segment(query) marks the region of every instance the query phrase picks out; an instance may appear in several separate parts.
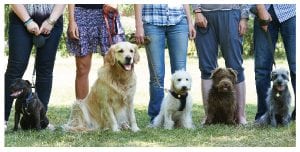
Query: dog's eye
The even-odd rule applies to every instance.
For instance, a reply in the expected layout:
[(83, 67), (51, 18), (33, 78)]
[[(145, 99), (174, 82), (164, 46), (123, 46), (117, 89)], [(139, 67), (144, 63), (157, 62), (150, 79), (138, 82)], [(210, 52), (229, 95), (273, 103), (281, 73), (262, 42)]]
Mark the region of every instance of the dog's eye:
[(123, 53), (125, 51), (122, 49), (117, 52), (119, 53)]
[(181, 79), (177, 79), (177, 81), (181, 81)]
[(130, 52), (133, 53), (134, 52), (131, 48)]
[(188, 77), (187, 79), (186, 77), (186, 81), (189, 81)]

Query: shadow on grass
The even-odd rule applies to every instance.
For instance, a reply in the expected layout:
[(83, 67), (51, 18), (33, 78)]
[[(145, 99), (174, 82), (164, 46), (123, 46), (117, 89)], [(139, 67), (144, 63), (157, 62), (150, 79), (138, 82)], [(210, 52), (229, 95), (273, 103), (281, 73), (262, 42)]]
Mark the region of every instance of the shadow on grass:
[(12, 129), (13, 120), (9, 120), (9, 129), (5, 134), (5, 147), (29, 147), (33, 146), (62, 147), (67, 147), (71, 146), (78, 147), (111, 147), (128, 146), (132, 147), (167, 146), (180, 146), (178, 147), (195, 146), (207, 147), (224, 146), (236, 147), (251, 146), (270, 147), (274, 146), (278, 147), (294, 147), (296, 144), (296, 135), (295, 123), (293, 122), (287, 127), (282, 127), (274, 128), (268, 127), (260, 128), (251, 126), (256, 110), (256, 105), (247, 105), (246, 109), (248, 124), (247, 126), (230, 126), (218, 124), (204, 127), (200, 125), (200, 121), (203, 117), (203, 107), (196, 104), (193, 108), (193, 119), (196, 129), (192, 130), (183, 129), (167, 130), (146, 128), (149, 122), (146, 107), (137, 107), (135, 110), (138, 124), (141, 130), (140, 132), (136, 133), (129, 131), (124, 131), (117, 133), (115, 133), (109, 130), (105, 131), (95, 131), (83, 133), (68, 133), (63, 131), (60, 126), (67, 122), (70, 111), (70, 107), (63, 106), (61, 107), (49, 107), (48, 116), (52, 124), (56, 126), (56, 131), (44, 130), (40, 132), (34, 131), (21, 131), (13, 132)]

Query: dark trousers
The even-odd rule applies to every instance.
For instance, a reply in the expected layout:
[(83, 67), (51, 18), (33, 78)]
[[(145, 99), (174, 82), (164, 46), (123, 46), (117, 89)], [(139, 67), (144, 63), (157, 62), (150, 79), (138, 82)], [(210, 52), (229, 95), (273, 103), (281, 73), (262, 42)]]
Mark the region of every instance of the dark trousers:
[[(16, 78), (22, 78), (28, 65), (29, 58), (32, 50), (33, 46), (32, 40), (33, 38), (32, 34), (28, 32), (22, 21), (12, 12), (9, 17), (9, 31), (8, 35), (9, 47), (9, 54), (7, 68), (5, 74), (5, 121), (8, 121), (13, 101), (10, 95), (10, 86)], [(51, 92), (52, 84), (52, 76), (56, 54), (59, 42), (63, 29), (63, 20), (61, 16), (57, 21), (53, 28), (49, 37), (43, 47), (37, 49), (36, 56), (36, 87), (35, 89), (40, 99), (46, 108), (48, 104)]]
[[(254, 25), (254, 43), (255, 65), (255, 78), (256, 82), (257, 102), (257, 112), (255, 118), (256, 119), (260, 118), (267, 110), (266, 100), (268, 87), (270, 89), (270, 84), (273, 59), (273, 55), (275, 52), (275, 50), (271, 48), (264, 32), (261, 28), (258, 22), (257, 18), (255, 18)], [(275, 48), (276, 43), (278, 39), (278, 35), (280, 31), (282, 37), (289, 66), (290, 73), (292, 86), (295, 94), (296, 88), (296, 29), (296, 18), (295, 16), (281, 23), (279, 22), (272, 6), (268, 10), (272, 18), (272, 22), (270, 22), (268, 28), (272, 41), (272, 48)]]

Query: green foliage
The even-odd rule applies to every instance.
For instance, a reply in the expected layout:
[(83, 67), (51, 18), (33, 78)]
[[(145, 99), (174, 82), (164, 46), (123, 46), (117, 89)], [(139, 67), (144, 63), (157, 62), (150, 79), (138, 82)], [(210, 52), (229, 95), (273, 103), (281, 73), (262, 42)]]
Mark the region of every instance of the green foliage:
[(134, 8), (133, 4), (120, 4), (119, 6), (118, 4), (118, 9), (121, 15), (124, 16), (133, 16), (134, 14)]
[[(70, 107), (49, 107), (48, 115), (51, 123), (55, 125), (57, 129), (54, 131), (44, 130), (40, 132), (34, 131), (22, 131), (20, 130), (16, 132), (11, 131), (13, 122), (11, 119), (9, 122), (9, 130), (5, 134), (5, 146), (10, 147), (70, 147), (121, 147), (125, 146), (136, 147), (165, 146), (178, 147), (194, 146), (205, 147), (296, 147), (296, 131), (295, 122), (292, 122), (290, 126), (286, 127), (280, 127), (276, 128), (268, 127), (261, 128), (253, 126), (251, 122), (246, 126), (233, 126), (223, 125), (199, 126), (200, 120), (204, 115), (202, 106), (196, 105), (193, 108), (193, 120), (197, 128), (194, 130), (180, 129), (170, 130), (147, 128), (149, 121), (147, 114), (147, 106), (137, 107), (135, 111), (138, 125), (142, 131), (135, 133), (128, 131), (124, 131), (117, 133), (112, 132), (111, 130), (103, 131), (95, 131), (83, 133), (68, 133), (63, 131), (60, 126), (66, 123), (68, 119), (70, 111)], [(247, 105), (246, 110), (249, 121), (253, 120), (255, 115), (256, 107), (255, 105)]]

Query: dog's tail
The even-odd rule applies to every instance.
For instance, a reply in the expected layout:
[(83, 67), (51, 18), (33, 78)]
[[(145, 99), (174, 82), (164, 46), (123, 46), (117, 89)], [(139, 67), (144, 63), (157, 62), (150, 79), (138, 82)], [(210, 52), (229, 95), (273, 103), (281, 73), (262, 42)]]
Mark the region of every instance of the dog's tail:
[(94, 129), (97, 128), (94, 124), (91, 124), (91, 121), (89, 116), (88, 116), (89, 114), (86, 108), (85, 103), (84, 101), (75, 101), (73, 105), (72, 106), (71, 113), (68, 122), (62, 126), (63, 130), (69, 132), (76, 132), (89, 131)]

